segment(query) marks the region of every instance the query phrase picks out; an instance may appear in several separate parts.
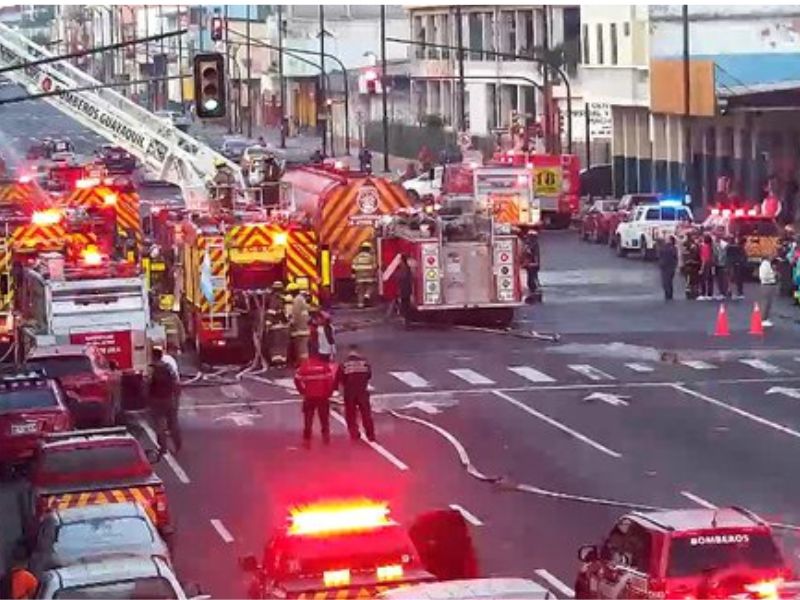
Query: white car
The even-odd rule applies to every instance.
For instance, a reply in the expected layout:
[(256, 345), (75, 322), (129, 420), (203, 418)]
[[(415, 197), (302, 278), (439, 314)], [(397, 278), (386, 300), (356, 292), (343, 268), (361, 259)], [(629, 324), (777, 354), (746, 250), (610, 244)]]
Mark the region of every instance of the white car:
[(412, 201), (417, 202), (423, 197), (427, 195), (432, 195), (437, 196), (441, 190), (444, 171), (444, 166), (436, 166), (416, 177), (403, 182), (403, 187)]
[(167, 124), (171, 125), (182, 131), (187, 132), (191, 124), (191, 119), (184, 113), (178, 111), (162, 110), (154, 114)]
[(624, 256), (631, 252), (638, 252), (645, 258), (651, 258), (655, 255), (658, 241), (673, 235), (678, 235), (679, 228), (692, 224), (693, 216), (690, 209), (679, 202), (663, 201), (658, 204), (640, 206), (624, 221), (618, 224), (615, 234), (616, 249), (619, 256)]

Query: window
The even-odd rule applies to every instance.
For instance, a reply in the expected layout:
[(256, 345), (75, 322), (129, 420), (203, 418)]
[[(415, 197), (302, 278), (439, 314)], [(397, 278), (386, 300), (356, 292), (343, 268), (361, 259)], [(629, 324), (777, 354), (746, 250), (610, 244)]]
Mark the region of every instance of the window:
[(477, 12), (473, 12), (468, 15), (469, 42), (470, 56), (470, 60), (483, 60), (483, 55), (481, 51), (483, 48), (483, 15)]
[(151, 577), (106, 583), (100, 583), (77, 587), (62, 588), (56, 591), (54, 598), (65, 598), (86, 600), (93, 599), (131, 599), (140, 600), (156, 598), (169, 599), (177, 598), (176, 594), (169, 581), (161, 577)]
[(610, 38), (610, 60), (612, 65), (618, 65), (618, 46), (617, 31), (617, 27), (616, 23), (611, 23), (609, 32)]
[(49, 387), (36, 388), (32, 387), (28, 387), (15, 390), (4, 391), (0, 396), (0, 413), (33, 409), (57, 407), (57, 401), (55, 396)]
[(150, 544), (155, 541), (150, 527), (146, 521), (139, 517), (123, 517), (119, 518), (103, 518), (65, 524), (58, 531), (56, 538), (59, 550), (68, 550), (80, 552), (88, 550), (92, 547), (133, 545)]
[(588, 24), (583, 24), (582, 29), (582, 62), (587, 65), (590, 64), (590, 55), (589, 32), (589, 28)]
[(597, 47), (596, 62), (600, 65), (604, 64), (604, 51), (603, 28), (603, 24), (596, 24), (596, 39)]
[(56, 450), (50, 449), (42, 454), (41, 462), (38, 468), (39, 476), (58, 478), (60, 480), (82, 480), (87, 478), (101, 480), (105, 477), (137, 476), (144, 472), (148, 474), (153, 470), (147, 462), (142, 462), (137, 447), (132, 444), (122, 445), (100, 445), (89, 447), (69, 447)]
[(501, 51), (516, 54), (517, 48), (516, 14), (514, 11), (503, 11), (501, 14), (501, 32), (502, 34)]
[(647, 210), (645, 217), (645, 220), (650, 221), (656, 221), (660, 220), (660, 212), (659, 208), (652, 208)]
[(79, 355), (81, 356), (61, 356), (34, 358), (28, 359), (27, 364), (38, 369), (43, 369), (45, 373), (48, 377), (57, 378), (68, 376), (86, 374), (93, 374), (92, 364), (88, 356)]
[(651, 539), (650, 535), (643, 527), (627, 519), (622, 519), (615, 527), (601, 550), (601, 557), (605, 560), (617, 564), (624, 564), (637, 571), (644, 573), (649, 573)]
[(522, 18), (522, 26), (524, 38), (521, 41), (520, 45), (522, 49), (521, 54), (531, 54), (535, 45), (533, 11), (528, 10), (521, 12)]
[[(752, 532), (747, 534), (740, 534), (677, 537), (672, 539), (670, 546), (670, 554), (668, 572), (668, 577), (692, 577), (713, 569), (724, 569), (736, 566), (744, 566), (755, 569), (780, 569), (784, 568), (778, 549), (769, 534)], [(698, 537), (711, 542), (698, 544)], [(717, 543), (716, 537), (722, 541)]]

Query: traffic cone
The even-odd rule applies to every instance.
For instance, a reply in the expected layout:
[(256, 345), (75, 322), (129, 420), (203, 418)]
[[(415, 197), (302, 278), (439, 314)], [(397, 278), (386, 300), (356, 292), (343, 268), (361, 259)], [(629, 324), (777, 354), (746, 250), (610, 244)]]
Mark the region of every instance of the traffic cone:
[(719, 337), (727, 337), (730, 335), (728, 318), (725, 303), (720, 303), (719, 309), (716, 321), (714, 336)]
[(752, 335), (763, 336), (764, 334), (764, 330), (759, 306), (757, 301), (754, 304), (753, 311), (751, 317), (750, 331), (748, 332)]

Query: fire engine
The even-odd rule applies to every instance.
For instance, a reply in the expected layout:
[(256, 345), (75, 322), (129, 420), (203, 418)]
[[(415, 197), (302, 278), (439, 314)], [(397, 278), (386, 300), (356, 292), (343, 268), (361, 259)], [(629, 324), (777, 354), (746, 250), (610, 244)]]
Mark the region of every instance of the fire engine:
[(281, 180), (291, 185), (292, 208), (307, 217), (318, 236), (321, 249), (321, 280), (323, 297), (347, 298), (353, 294), (354, 286), (352, 278), (351, 263), (361, 244), (374, 241), (376, 224), (383, 218), (410, 206), (410, 202), (402, 188), (383, 178), (348, 169), (343, 163), (319, 167), (302, 167), (288, 171)]
[(21, 341), (20, 347), (23, 357), (31, 348), (58, 344), (87, 344), (97, 346), (122, 373), (123, 391), (138, 395), (149, 363), (151, 343), (163, 343), (163, 330), (151, 323), (147, 293), (143, 277), (136, 266), (128, 263), (111, 261), (94, 247), (85, 248), (79, 261), (65, 260), (64, 256), (56, 253), (44, 253), (30, 265), (23, 268), (19, 307), (21, 312), (18, 335)]
[(702, 229), (708, 231), (715, 236), (731, 237), (744, 240), (744, 248), (749, 267), (755, 270), (763, 257), (774, 258), (778, 253), (780, 230), (774, 218), (763, 214), (756, 208), (713, 208), (702, 225)]
[(230, 218), (196, 217), (185, 220), (175, 230), (177, 234), (175, 259), (182, 272), (180, 310), (188, 341), (193, 343), (201, 361), (206, 361), (213, 350), (247, 350), (251, 348), (249, 313), (239, 303), (236, 291), (268, 289), (275, 281), (296, 283), (309, 292), (313, 302), (317, 301), (319, 294), (318, 244), (315, 232), (300, 224), (276, 217), (266, 217), (262, 210), (251, 213), (237, 213)]
[(533, 187), (534, 197), (538, 202), (543, 223), (547, 226), (566, 228), (578, 214), (580, 206), (580, 161), (576, 155), (567, 154), (557, 155), (532, 153), (510, 150), (509, 151), (496, 153), (491, 163), (503, 165), (527, 166), (533, 170)]
[(496, 222), (511, 225), (524, 229), (539, 225), (541, 219), (540, 200), (533, 195), (534, 183), (533, 173), (530, 168), (520, 167), (491, 166), (474, 169), (474, 188), (477, 202), (480, 208), (492, 211)]
[(496, 223), (490, 214), (475, 209), (474, 197), (469, 196), (445, 198), (446, 205), (435, 216), (420, 213), (398, 214), (380, 228), (378, 235), (379, 288), (384, 299), (392, 300), (397, 297), (398, 290), (394, 276), (404, 255), (408, 256), (413, 276), (412, 308), (419, 314), (447, 314), (451, 316), (475, 316), (507, 326), (513, 320), (514, 309), (523, 303), (518, 260), (518, 238), (512, 234), (509, 225)]

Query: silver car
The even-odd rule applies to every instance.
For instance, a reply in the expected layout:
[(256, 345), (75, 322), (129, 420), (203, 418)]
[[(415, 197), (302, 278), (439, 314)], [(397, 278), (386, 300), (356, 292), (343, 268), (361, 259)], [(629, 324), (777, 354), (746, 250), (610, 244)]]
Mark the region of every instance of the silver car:
[(167, 564), (172, 564), (168, 547), (139, 503), (125, 502), (56, 509), (46, 514), (39, 527), (36, 543), (31, 556), (30, 567), (34, 573), (41, 573), (48, 570), (72, 565), (101, 557), (115, 555), (159, 557)]
[(40, 577), (37, 598), (101, 599), (113, 600), (120, 599), (166, 599), (185, 600), (187, 597), (168, 563), (160, 557), (109, 557), (48, 571)]

